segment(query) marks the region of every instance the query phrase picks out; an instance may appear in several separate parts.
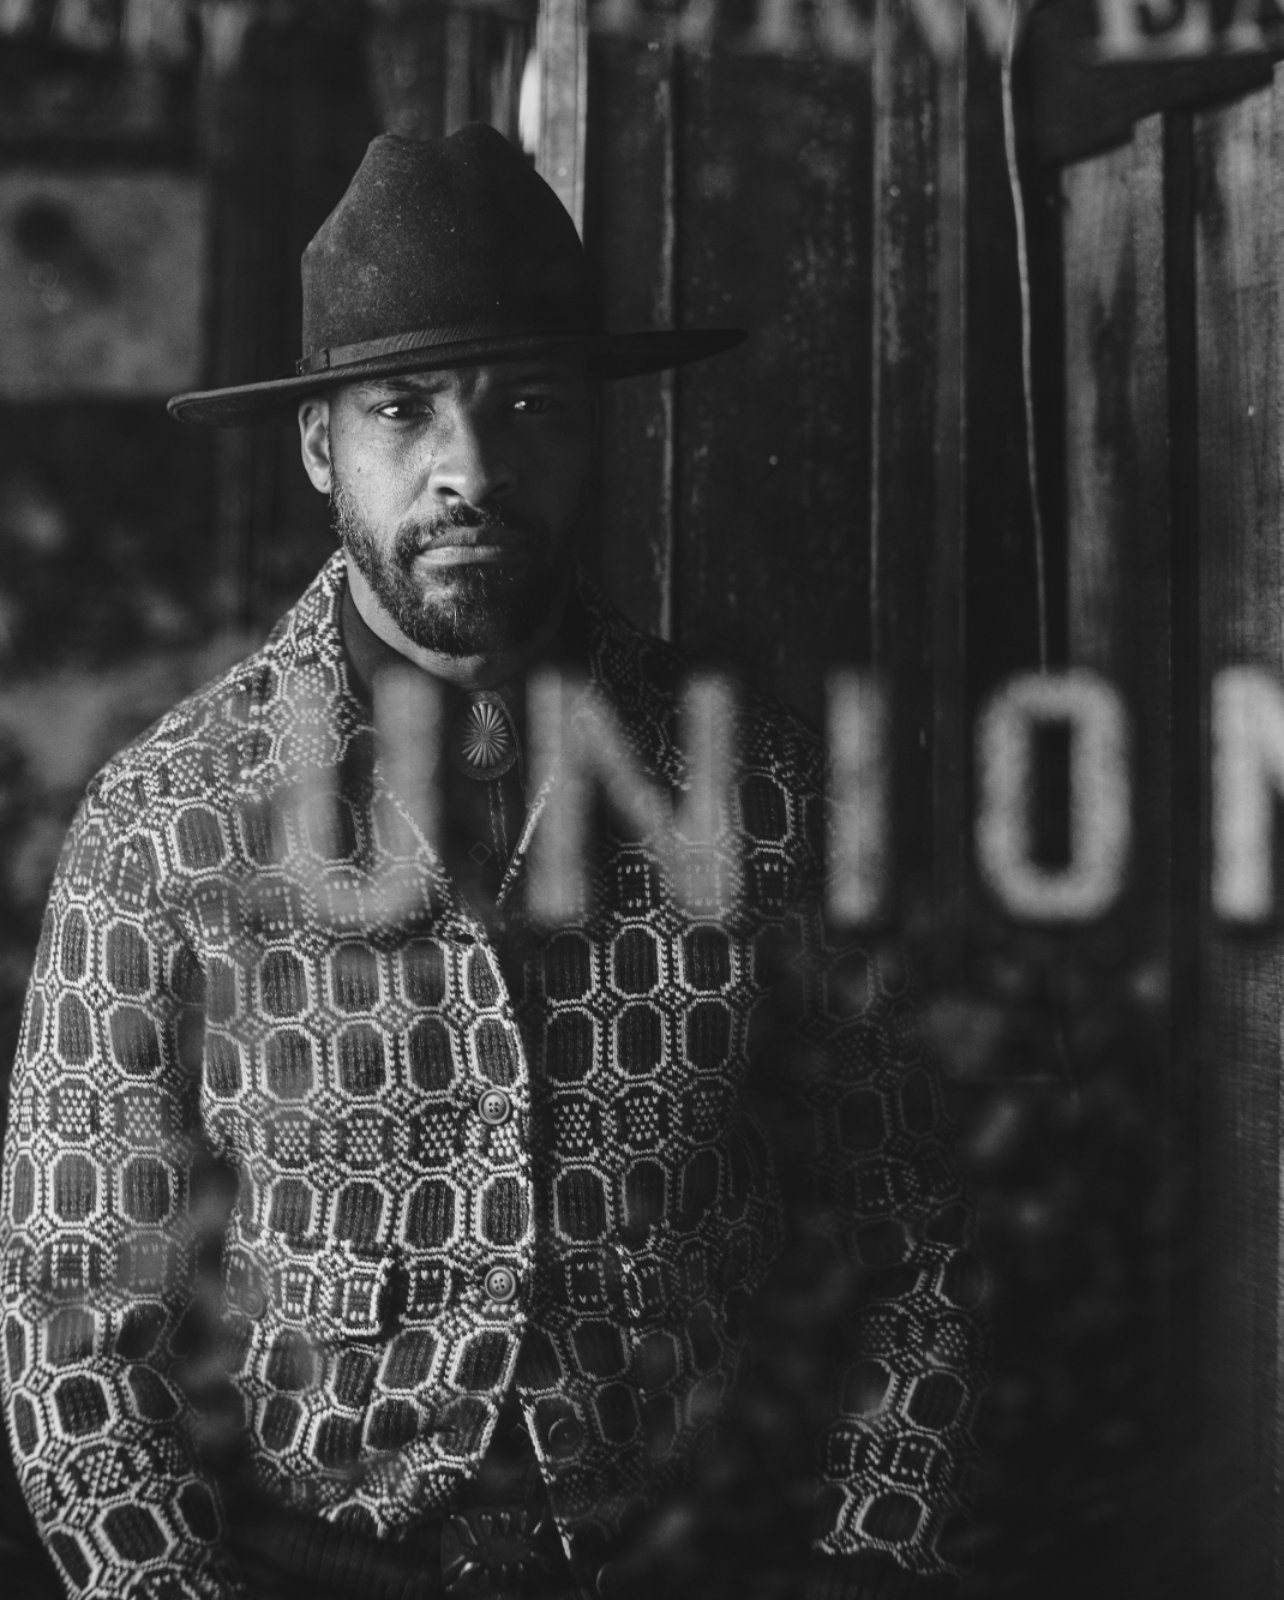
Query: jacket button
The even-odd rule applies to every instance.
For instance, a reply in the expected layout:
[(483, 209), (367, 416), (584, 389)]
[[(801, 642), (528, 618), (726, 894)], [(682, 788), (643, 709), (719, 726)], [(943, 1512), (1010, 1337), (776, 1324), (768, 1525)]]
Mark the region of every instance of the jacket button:
[(512, 1113), (512, 1104), (509, 1095), (501, 1089), (491, 1088), (482, 1093), (478, 1102), (478, 1111), (483, 1121), (493, 1126), (499, 1126), (508, 1121)]
[(252, 1320), (259, 1320), (264, 1314), (267, 1307), (266, 1297), (259, 1288), (251, 1287), (245, 1290), (242, 1297), (242, 1309), (245, 1316)]
[(619, 1562), (607, 1560), (598, 1570), (595, 1579), (595, 1591), (604, 1600), (621, 1593), (620, 1568)]
[(581, 1430), (577, 1420), (563, 1415), (552, 1422), (548, 1432), (548, 1447), (553, 1454), (566, 1455), (575, 1450), (581, 1440)]
[(510, 1267), (501, 1265), (493, 1267), (488, 1271), (484, 1280), (485, 1292), (492, 1301), (501, 1304), (511, 1302), (518, 1294), (518, 1282), (516, 1274)]

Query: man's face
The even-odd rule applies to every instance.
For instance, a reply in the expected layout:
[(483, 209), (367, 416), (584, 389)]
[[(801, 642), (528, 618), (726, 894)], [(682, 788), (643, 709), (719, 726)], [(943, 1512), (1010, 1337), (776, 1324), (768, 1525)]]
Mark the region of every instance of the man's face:
[(590, 391), (582, 366), (558, 360), (462, 368), (354, 383), (300, 409), (305, 464), (314, 484), (329, 491), (336, 534), (380, 607), (404, 637), (419, 648), (452, 657), (487, 657), (519, 646), (539, 630), (561, 599), (573, 552), (573, 534), (584, 498), (592, 434)]

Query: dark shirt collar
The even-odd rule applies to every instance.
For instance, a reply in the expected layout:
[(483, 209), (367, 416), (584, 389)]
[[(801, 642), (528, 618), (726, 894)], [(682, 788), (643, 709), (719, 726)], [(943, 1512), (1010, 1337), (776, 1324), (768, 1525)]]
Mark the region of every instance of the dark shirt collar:
[(361, 615), (352, 596), (350, 585), (344, 582), (340, 615), (340, 631), (354, 689), (359, 697), (367, 706), (372, 703), (374, 681), (379, 672), (389, 666), (406, 663), (408, 659), (398, 653), (372, 630)]

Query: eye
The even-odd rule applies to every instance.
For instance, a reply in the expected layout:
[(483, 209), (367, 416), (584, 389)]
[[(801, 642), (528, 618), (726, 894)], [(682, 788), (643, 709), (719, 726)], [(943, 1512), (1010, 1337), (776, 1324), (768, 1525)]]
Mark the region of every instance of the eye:
[(541, 414), (546, 413), (553, 409), (556, 404), (555, 398), (546, 394), (523, 394), (516, 397), (513, 401), (513, 409), (523, 414)]
[(431, 401), (426, 398), (409, 398), (403, 397), (380, 403), (373, 408), (374, 414), (393, 422), (402, 422), (414, 420), (433, 415)]

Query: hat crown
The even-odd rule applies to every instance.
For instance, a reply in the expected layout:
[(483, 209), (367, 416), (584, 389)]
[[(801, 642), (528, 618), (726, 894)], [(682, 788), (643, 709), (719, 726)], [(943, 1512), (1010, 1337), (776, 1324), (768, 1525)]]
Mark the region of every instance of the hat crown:
[(491, 127), (473, 123), (444, 138), (422, 142), (384, 134), (372, 140), (350, 186), (303, 254), (303, 356), (293, 374), (172, 396), (167, 407), (178, 420), (223, 426), (283, 413), (302, 399), (340, 384), (395, 375), (547, 357), (576, 360), (593, 379), (621, 378), (683, 365), (734, 347), (745, 335), (735, 328), (653, 329), (611, 334), (603, 324), (584, 249), (569, 213), (526, 158)]
[(305, 250), (302, 261), (304, 355), (420, 330), (489, 328), (519, 331), (594, 331), (601, 326), (582, 243), (567, 210), (525, 157), (495, 130), (484, 124), (471, 124), (444, 138), (422, 142), (384, 133), (372, 140), (348, 189)]

